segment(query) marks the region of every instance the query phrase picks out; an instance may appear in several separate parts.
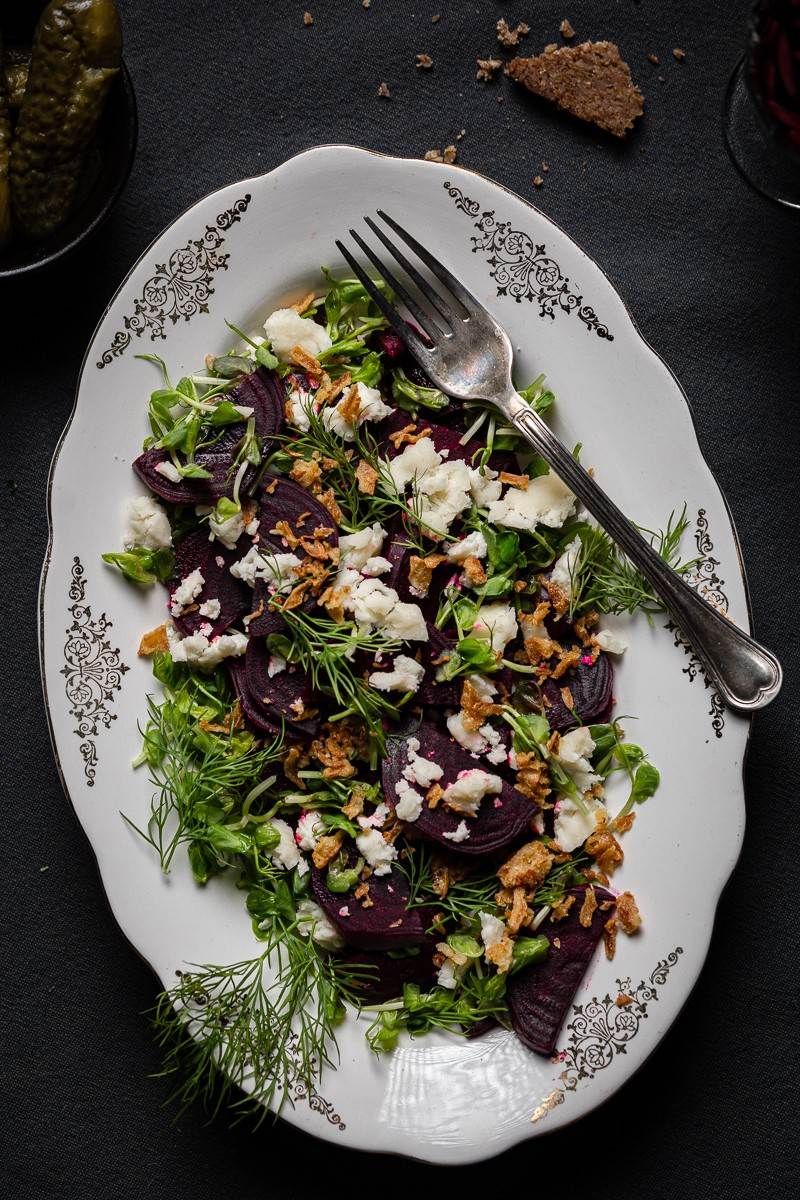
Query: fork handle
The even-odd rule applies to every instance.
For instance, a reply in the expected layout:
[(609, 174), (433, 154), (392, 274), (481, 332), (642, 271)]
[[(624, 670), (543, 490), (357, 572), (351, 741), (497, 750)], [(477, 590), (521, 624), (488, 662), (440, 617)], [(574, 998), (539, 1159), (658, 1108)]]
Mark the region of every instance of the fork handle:
[(694, 590), (665, 562), (597, 483), (558, 440), (542, 420), (516, 392), (511, 392), (499, 405), (521, 435), (542, 455), (644, 576), (694, 650), (729, 706), (745, 713), (764, 707), (774, 699), (781, 687), (782, 669), (776, 657), (733, 623), (722, 611), (705, 600)]

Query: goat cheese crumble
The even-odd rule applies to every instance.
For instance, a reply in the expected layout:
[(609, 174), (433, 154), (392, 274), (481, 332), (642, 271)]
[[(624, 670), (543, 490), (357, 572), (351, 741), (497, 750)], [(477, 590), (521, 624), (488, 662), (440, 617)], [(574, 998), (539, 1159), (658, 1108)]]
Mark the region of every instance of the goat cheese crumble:
[(205, 581), (199, 567), (182, 579), (180, 583), (171, 595), (170, 610), (173, 616), (180, 616), (184, 611), (197, 597), (202, 590)]
[(355, 839), (357, 848), (359, 852), (373, 869), (375, 876), (385, 876), (391, 872), (391, 865), (397, 856), (397, 851), (394, 845), (387, 843), (378, 829), (370, 829), (359, 834)]
[(506, 527), (527, 530), (540, 523), (550, 528), (560, 528), (571, 512), (576, 498), (555, 474), (549, 472), (531, 480), (525, 491), (509, 485), (505, 495), (488, 505), (488, 518), (490, 522)]
[(172, 546), (172, 536), (170, 524), (165, 510), (156, 500), (148, 496), (141, 496), (130, 500), (127, 505), (126, 516), (127, 522), (122, 541), (127, 549), (137, 545), (152, 550)]
[(461, 773), (458, 779), (446, 787), (442, 799), (444, 804), (454, 810), (473, 817), (477, 815), (480, 803), (486, 794), (499, 794), (502, 790), (502, 779), (479, 768), (475, 768)]
[(368, 678), (369, 685), (380, 691), (395, 691), (406, 693), (417, 691), (425, 672), (424, 667), (415, 660), (405, 655), (399, 654), (395, 657), (391, 671), (379, 671), (371, 673)]
[(316, 359), (333, 344), (326, 329), (311, 318), (303, 318), (294, 309), (284, 308), (273, 311), (267, 318), (264, 324), (264, 331), (274, 353), (281, 362), (290, 362), (293, 350), (298, 347)]

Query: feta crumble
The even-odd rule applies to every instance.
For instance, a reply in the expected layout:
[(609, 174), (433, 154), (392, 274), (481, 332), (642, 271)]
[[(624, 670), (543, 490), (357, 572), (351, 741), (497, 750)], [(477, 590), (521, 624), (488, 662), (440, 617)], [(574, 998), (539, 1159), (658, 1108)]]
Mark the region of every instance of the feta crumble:
[(210, 540), (218, 539), (227, 549), (234, 549), (239, 538), (244, 530), (244, 521), (241, 511), (222, 521), (217, 521), (212, 513), (209, 518)]
[(619, 655), (625, 652), (628, 647), (627, 641), (619, 635), (608, 629), (598, 630), (595, 638), (597, 645), (604, 651), (608, 653)]
[(461, 820), (455, 830), (443, 833), (442, 837), (455, 843), (461, 843), (469, 838), (470, 832), (466, 822)]
[(507, 527), (527, 530), (540, 523), (550, 528), (560, 528), (572, 510), (576, 499), (563, 482), (551, 472), (531, 480), (526, 490), (509, 486), (503, 497), (488, 504), (488, 517), (490, 522)]
[[(324, 407), (321, 412), (321, 419), (324, 427), (347, 441), (353, 441), (355, 434), (355, 428), (362, 425), (366, 421), (379, 421), (391, 415), (393, 409), (384, 402), (378, 389), (370, 387), (360, 381), (346, 389), (336, 405)], [(354, 388), (357, 396), (359, 408), (355, 424), (345, 418), (344, 413), (352, 404)]]
[(393, 845), (385, 841), (382, 834), (377, 829), (370, 829), (358, 835), (355, 840), (358, 851), (364, 857), (376, 876), (385, 876), (391, 872), (391, 863), (397, 858), (397, 850)]
[(220, 615), (221, 609), (221, 604), (218, 598), (210, 598), (199, 606), (199, 614), (208, 618), (213, 621), (217, 619)]
[(481, 640), (488, 640), (493, 650), (502, 652), (508, 643), (516, 637), (518, 632), (518, 626), (515, 609), (512, 605), (499, 602), (481, 607), (471, 631), (472, 635)]
[(285, 820), (274, 818), (270, 823), (280, 835), (280, 842), (272, 852), (271, 857), (273, 864), (287, 870), (293, 869), (301, 861), (301, 853), (291, 827)]
[(181, 638), (172, 626), (168, 624), (167, 631), (170, 654), (173, 662), (187, 664), (209, 669), (215, 667), (226, 658), (241, 656), (247, 651), (248, 639), (246, 635), (237, 631), (210, 640), (200, 632)]
[(252, 546), (243, 558), (232, 564), (230, 571), (233, 576), (254, 587), (256, 579), (261, 579), (281, 590), (292, 583), (295, 569), (300, 566), (300, 559), (292, 553), (275, 553), (266, 548), (262, 551), (256, 546)]
[(442, 767), (437, 763), (418, 754), (420, 743), (416, 737), (407, 739), (406, 748), (407, 761), (402, 772), (405, 779), (427, 789), (436, 781), (442, 778), (444, 772)]
[(156, 464), (154, 470), (171, 482), (176, 483), (181, 482), (182, 477), (179, 471), (172, 461), (168, 459)]
[(492, 914), (480, 911), (478, 915), (480, 920), (481, 925), (480, 936), (486, 950), (500, 943), (505, 935), (506, 930), (505, 923), (499, 918)]
[(550, 574), (550, 580), (562, 590), (569, 600), (572, 596), (575, 570), (581, 551), (581, 538), (575, 537), (556, 561)]
[(605, 806), (599, 799), (586, 796), (583, 800), (587, 814), (581, 813), (571, 797), (562, 797), (556, 801), (554, 820), (554, 838), (563, 852), (571, 853), (584, 843), (587, 837), (595, 831), (597, 814), (605, 812)]
[(450, 808), (469, 816), (476, 816), (481, 801), (486, 794), (499, 794), (502, 790), (502, 779), (479, 768), (475, 768), (461, 773), (458, 779), (445, 788), (442, 800)]
[(170, 610), (173, 616), (180, 616), (184, 611), (186, 607), (192, 604), (202, 590), (205, 581), (199, 567), (182, 579), (178, 586), (171, 595)]
[(484, 558), (487, 553), (487, 545), (483, 534), (479, 531), (473, 531), (461, 540), (449, 545), (446, 552), (446, 557), (449, 562), (461, 563), (468, 557)]
[(303, 318), (294, 309), (284, 308), (273, 311), (267, 318), (264, 324), (264, 331), (274, 353), (283, 362), (290, 362), (293, 349), (299, 347), (315, 358), (331, 347), (332, 341), (326, 329), (311, 318)]
[(360, 571), (370, 559), (380, 554), (386, 535), (386, 530), (376, 521), (374, 524), (351, 534), (339, 538), (340, 559), (340, 565)]
[(303, 936), (309, 936), (323, 948), (332, 950), (341, 948), (345, 943), (338, 931), (320, 906), (310, 899), (301, 899), (297, 904), (296, 908), (298, 932)]
[(391, 637), (406, 641), (428, 641), (428, 632), (422, 612), (418, 605), (401, 601), (396, 591), (388, 587), (378, 579), (364, 578), (351, 588), (343, 606), (351, 612), (358, 626), (365, 631), (381, 630)]
[(325, 826), (318, 813), (314, 811), (307, 811), (302, 813), (298, 820), (295, 835), (296, 844), (302, 851), (312, 851), (316, 848), (319, 838), (325, 833)]
[(267, 666), (268, 677), (271, 678), (283, 672), (287, 666), (287, 661), (285, 657), (276, 653), (270, 655)]
[(601, 782), (601, 777), (593, 772), (590, 758), (595, 748), (595, 743), (587, 726), (581, 726), (562, 736), (559, 740), (558, 750), (553, 755), (571, 778), (580, 792), (584, 793), (596, 783)]
[(498, 478), (498, 472), (487, 466), (482, 474), (478, 468), (470, 468), (470, 491), (471, 497), (479, 508), (485, 508), (500, 498), (502, 491), (502, 485)]
[(442, 457), (436, 450), (430, 437), (424, 437), (413, 443), (406, 445), (401, 453), (393, 458), (387, 465), (389, 473), (398, 492), (402, 493), (413, 480), (420, 481), (429, 472), (441, 465)]
[(126, 526), (123, 536), (124, 547), (141, 546), (151, 550), (170, 546), (172, 542), (171, 528), (166, 512), (158, 502), (149, 496), (142, 496), (129, 500), (126, 511)]
[(405, 655), (398, 654), (390, 671), (378, 671), (369, 675), (368, 680), (369, 685), (379, 691), (395, 691), (406, 693), (417, 691), (425, 672), (424, 667), (413, 659)]
[(398, 800), (395, 807), (395, 812), (398, 819), (410, 822), (416, 821), (419, 817), (422, 810), (424, 798), (406, 779), (401, 779), (394, 785)]

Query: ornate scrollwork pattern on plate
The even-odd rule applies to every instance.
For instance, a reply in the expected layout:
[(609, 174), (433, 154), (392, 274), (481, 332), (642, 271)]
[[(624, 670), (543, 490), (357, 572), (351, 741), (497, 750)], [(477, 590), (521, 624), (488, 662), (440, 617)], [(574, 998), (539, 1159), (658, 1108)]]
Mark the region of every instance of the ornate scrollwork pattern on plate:
[(616, 1057), (626, 1053), (628, 1045), (636, 1036), (643, 1022), (647, 1019), (650, 1006), (658, 1000), (658, 988), (662, 987), (683, 951), (682, 947), (677, 947), (663, 959), (659, 961), (646, 980), (641, 980), (635, 987), (630, 978), (617, 979), (618, 995), (628, 997), (630, 1001), (621, 1006), (616, 1003), (617, 997), (594, 998), (583, 1004), (573, 1006), (572, 1019), (567, 1026), (568, 1040), (567, 1046), (557, 1058), (564, 1065), (559, 1077), (566, 1092), (575, 1091), (582, 1080), (589, 1080), (612, 1063)]
[[(698, 554), (698, 560), (695, 566), (685, 577), (687, 582), (706, 599), (723, 611), (728, 612), (729, 601), (724, 589), (725, 581), (717, 574), (720, 563), (713, 555), (714, 544), (710, 536), (706, 510), (700, 508), (696, 520), (694, 538)], [(675, 647), (681, 647), (688, 658), (688, 664), (681, 669), (691, 683), (700, 676), (709, 694), (709, 714), (716, 738), (722, 738), (725, 722), (723, 699), (687, 640), (671, 620), (664, 627), (673, 634)]]
[(189, 321), (197, 312), (208, 312), (208, 301), (214, 290), (212, 283), (215, 272), (228, 269), (229, 254), (220, 252), (225, 240), (224, 234), (246, 213), (252, 195), (247, 194), (217, 216), (213, 225), (207, 225), (202, 236), (173, 251), (165, 263), (156, 264), (155, 273), (147, 280), (139, 297), (133, 304), (133, 311), (123, 318), (124, 329), (118, 330), (96, 364), (100, 370), (125, 352), (134, 336), (140, 337), (147, 333), (151, 341), (166, 338), (166, 322), (174, 324), (180, 320)]
[(473, 253), (484, 252), (491, 268), (490, 275), (496, 282), (498, 296), (510, 295), (519, 303), (524, 299), (539, 304), (539, 316), (554, 319), (557, 312), (575, 313), (585, 328), (604, 340), (613, 341), (613, 335), (599, 319), (595, 311), (571, 285), (568, 277), (564, 275), (557, 261), (548, 255), (544, 244), (537, 244), (526, 233), (512, 228), (510, 223), (497, 220), (494, 210), (481, 211), (479, 203), (465, 196), (461, 189), (446, 181), (444, 186), (459, 210), (476, 219), (473, 224), (478, 233), (471, 238)]
[[(312, 1087), (304, 1080), (296, 1079), (290, 1084), (288, 1097), (293, 1104), (299, 1101), (306, 1102), (312, 1111), (320, 1114), (331, 1124), (337, 1127), (341, 1131), (346, 1130), (346, 1124), (338, 1113), (331, 1102), (326, 1100)], [(297, 1035), (292, 1035), (291, 1052), (299, 1068), (296, 1051)]]
[(73, 603), (68, 608), (73, 623), (67, 628), (64, 650), (65, 664), (60, 673), (65, 677), (65, 688), (71, 715), (77, 723), (73, 733), (78, 737), (87, 786), (94, 786), (98, 758), (96, 740), (101, 729), (109, 727), (117, 715), (109, 711), (108, 704), (113, 703), (114, 693), (120, 690), (122, 677), (130, 669), (120, 660), (120, 650), (112, 646), (106, 635), (112, 623), (104, 613), (93, 619), (91, 607), (84, 603), (86, 588), (85, 570), (76, 555), (73, 560), (68, 596)]

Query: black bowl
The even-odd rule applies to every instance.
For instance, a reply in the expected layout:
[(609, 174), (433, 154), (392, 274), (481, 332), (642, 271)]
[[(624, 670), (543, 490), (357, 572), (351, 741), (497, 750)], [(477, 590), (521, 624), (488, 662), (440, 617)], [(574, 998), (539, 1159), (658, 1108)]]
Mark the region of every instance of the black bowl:
[(116, 203), (127, 181), (135, 155), (138, 127), (135, 94), (125, 63), (111, 87), (95, 138), (88, 154), (79, 198), (73, 213), (61, 227), (45, 239), (37, 242), (14, 238), (0, 254), (0, 279), (16, 276), (45, 267), (68, 254), (103, 223)]

